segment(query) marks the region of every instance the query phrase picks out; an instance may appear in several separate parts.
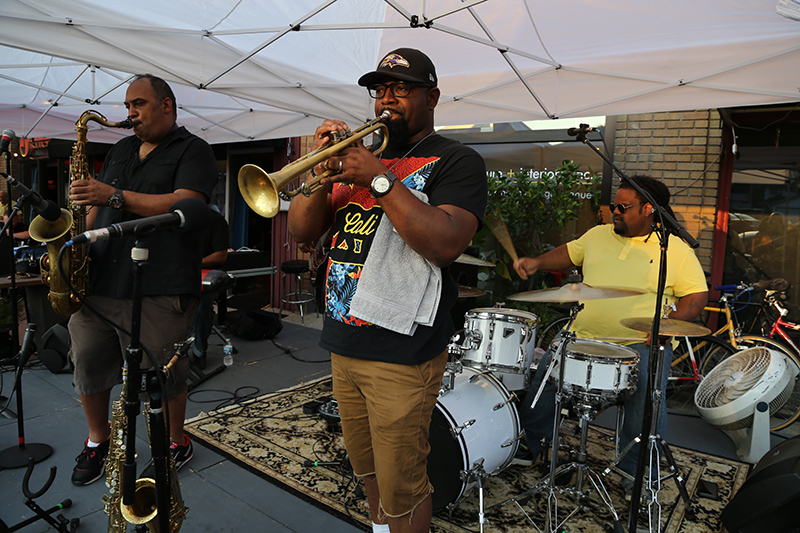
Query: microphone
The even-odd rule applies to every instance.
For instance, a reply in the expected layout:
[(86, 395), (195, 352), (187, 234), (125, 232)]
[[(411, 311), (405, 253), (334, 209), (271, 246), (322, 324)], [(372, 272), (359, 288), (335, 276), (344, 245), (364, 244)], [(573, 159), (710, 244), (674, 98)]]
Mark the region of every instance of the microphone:
[[(21, 193), (21, 196), (28, 201), (33, 208), (44, 218), (49, 221), (57, 221), (61, 216), (61, 210), (53, 201), (43, 199), (37, 192), (33, 191), (8, 174), (0, 172), (7, 182)], [(5, 133), (3, 138), (5, 140)]]
[(566, 133), (570, 136), (576, 136), (580, 134), (585, 134), (593, 131), (597, 131), (597, 129), (586, 124), (580, 124), (580, 128), (569, 128)]
[(4, 153), (9, 151), (9, 147), (11, 142), (16, 136), (14, 131), (10, 129), (7, 129), (2, 132), (2, 138), (0, 141), (0, 153)]
[(28, 362), (33, 352), (33, 339), (36, 327), (35, 323), (29, 323), (26, 328), (23, 338), (21, 348), (19, 353), (19, 357), (17, 371), (21, 372)]
[(105, 228), (87, 231), (82, 233), (66, 243), (67, 246), (91, 243), (111, 237), (147, 234), (162, 228), (177, 226), (180, 233), (200, 231), (208, 226), (211, 218), (210, 210), (205, 202), (197, 198), (185, 198), (174, 203), (169, 209), (169, 213), (113, 224)]

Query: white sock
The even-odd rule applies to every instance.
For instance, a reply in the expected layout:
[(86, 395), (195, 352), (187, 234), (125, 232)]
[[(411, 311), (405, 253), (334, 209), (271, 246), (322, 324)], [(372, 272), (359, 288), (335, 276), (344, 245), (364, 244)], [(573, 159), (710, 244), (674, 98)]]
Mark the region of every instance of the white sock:
[(103, 443), (96, 443), (87, 438), (87, 447), (91, 448), (98, 447), (98, 446)]
[(390, 533), (389, 525), (387, 524), (377, 524), (373, 522), (372, 525), (372, 529), (373, 533)]

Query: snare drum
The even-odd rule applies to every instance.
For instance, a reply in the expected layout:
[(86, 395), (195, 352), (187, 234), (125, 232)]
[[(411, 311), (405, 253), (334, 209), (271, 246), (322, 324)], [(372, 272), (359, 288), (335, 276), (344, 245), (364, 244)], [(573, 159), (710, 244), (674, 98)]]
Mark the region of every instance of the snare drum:
[(429, 439), (431, 449), (428, 459), (428, 475), (434, 490), (432, 497), (433, 510), (438, 511), (458, 502), (476, 482), (467, 474), (475, 469), (475, 462), (481, 460), (483, 471), (487, 474), (497, 474), (510, 464), (517, 450), (520, 427), (517, 410), (507, 389), (492, 374), (480, 372), (471, 368), (465, 368), (454, 376), (453, 388), (443, 387), (432, 415)]
[[(636, 388), (638, 370), (639, 354), (634, 350), (622, 345), (590, 339), (574, 339), (569, 342), (565, 356), (564, 373), (564, 391), (574, 396), (583, 396), (606, 401), (613, 401), (624, 391), (634, 392)], [(551, 347), (553, 357), (560, 361), (559, 346), (564, 341), (559, 339)], [(557, 384), (559, 376), (559, 365), (557, 361), (550, 377)]]
[(535, 314), (521, 310), (497, 308), (478, 308), (470, 311), (465, 315), (464, 333), (465, 337), (462, 347), (462, 364), (484, 370), (502, 373), (519, 374), (528, 374), (532, 361), (539, 321)]

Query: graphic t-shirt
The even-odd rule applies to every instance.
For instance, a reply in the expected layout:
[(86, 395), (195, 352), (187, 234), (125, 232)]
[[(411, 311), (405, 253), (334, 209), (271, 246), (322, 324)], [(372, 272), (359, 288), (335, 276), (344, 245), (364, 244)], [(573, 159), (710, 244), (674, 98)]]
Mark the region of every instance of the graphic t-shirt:
[[(350, 314), (350, 304), (383, 212), (367, 188), (336, 183), (332, 192), (332, 206), (335, 218), (329, 257), (326, 290), (326, 313), (321, 346), (339, 355), (404, 364), (418, 364), (431, 359), (443, 351), (455, 330), (449, 312), (457, 297), (457, 287), (447, 268), (443, 269), (442, 293), (434, 324), (429, 327), (418, 327), (414, 336), (403, 335), (371, 324)], [(394, 184), (425, 192), (431, 205), (453, 205), (471, 211), (481, 222), (485, 211), (487, 188), (485, 165), (478, 153), (456, 141), (433, 134), (411, 150), (411, 146), (389, 149), (382, 154), (382, 161), (402, 183)], [(382, 265), (386, 269), (403, 267), (403, 265)]]

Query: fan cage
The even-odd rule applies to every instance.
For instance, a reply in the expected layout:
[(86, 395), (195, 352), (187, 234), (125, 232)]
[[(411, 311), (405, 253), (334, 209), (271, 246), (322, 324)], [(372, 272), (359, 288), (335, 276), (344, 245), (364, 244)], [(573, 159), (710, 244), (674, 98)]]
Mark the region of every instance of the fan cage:
[[(760, 380), (768, 369), (773, 353), (767, 347), (753, 347), (733, 355), (723, 361), (712, 370), (701, 383), (695, 396), (695, 402), (698, 408), (712, 409), (721, 407), (734, 401), (725, 397), (725, 390), (723, 385), (732, 371), (755, 372)], [(794, 385), (794, 380), (789, 380), (785, 387), (769, 403), (769, 413), (776, 413), (788, 400), (793, 391)], [(714, 425), (721, 430), (732, 430), (745, 429), (752, 426), (754, 416), (752, 413), (743, 418), (726, 424)], [(715, 402), (719, 399), (725, 399), (720, 403)]]

